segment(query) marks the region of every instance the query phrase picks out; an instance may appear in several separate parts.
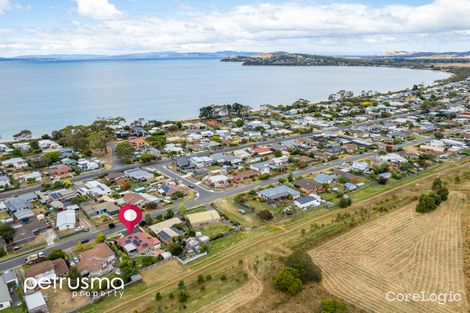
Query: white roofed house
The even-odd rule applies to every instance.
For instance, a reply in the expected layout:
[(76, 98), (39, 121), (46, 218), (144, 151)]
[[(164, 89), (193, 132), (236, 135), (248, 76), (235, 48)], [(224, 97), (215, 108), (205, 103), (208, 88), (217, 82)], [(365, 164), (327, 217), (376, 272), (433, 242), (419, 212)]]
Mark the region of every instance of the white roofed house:
[(79, 159), (77, 162), (76, 166), (81, 170), (84, 171), (89, 171), (98, 169), (102, 166), (99, 163), (94, 160), (84, 159)]
[(230, 178), (228, 176), (224, 175), (213, 175), (215, 176), (210, 176), (205, 178), (205, 180), (208, 184), (213, 185), (216, 187), (226, 187), (229, 183)]
[(19, 158), (14, 158), (6, 160), (1, 162), (2, 167), (7, 168), (12, 167), (18, 170), (26, 168), (29, 166), (27, 162), (23, 159), (18, 157)]
[(39, 140), (38, 143), (39, 147), (43, 150), (58, 150), (62, 149), (62, 146), (53, 141), (48, 139), (43, 139), (45, 140)]
[(40, 172), (36, 171), (34, 172), (28, 173), (21, 176), (19, 178), (20, 181), (26, 183), (30, 183), (41, 182), (42, 180), (42, 176)]
[(139, 168), (136, 168), (132, 169), (124, 171), (125, 176), (130, 178), (136, 181), (150, 181), (154, 179), (154, 175)]
[(56, 227), (60, 230), (73, 229), (76, 227), (76, 214), (75, 210), (63, 210), (65, 211), (58, 212), (57, 215)]
[(404, 163), (408, 162), (407, 159), (406, 159), (398, 154), (394, 153), (390, 153), (379, 157), (384, 161), (385, 161), (393, 163)]
[(11, 181), (9, 177), (6, 175), (0, 175), (0, 188), (10, 187), (9, 186), (11, 185)]
[(7, 145), (0, 143), (0, 155), (9, 153), (13, 151), (13, 149), (9, 148)]
[(91, 181), (90, 181), (85, 184), (85, 187), (88, 188), (88, 193), (92, 196), (99, 196), (108, 195), (113, 192), (112, 191), (108, 186), (95, 180)]

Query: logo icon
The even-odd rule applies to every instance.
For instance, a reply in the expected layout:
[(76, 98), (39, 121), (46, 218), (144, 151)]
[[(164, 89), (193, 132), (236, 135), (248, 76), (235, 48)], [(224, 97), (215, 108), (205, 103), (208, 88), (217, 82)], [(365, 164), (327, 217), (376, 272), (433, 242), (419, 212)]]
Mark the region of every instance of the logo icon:
[(132, 234), (132, 232), (135, 226), (139, 224), (142, 219), (142, 213), (141, 209), (137, 206), (128, 204), (122, 207), (119, 212), (119, 218), (121, 222), (125, 225), (127, 229), (129, 234)]

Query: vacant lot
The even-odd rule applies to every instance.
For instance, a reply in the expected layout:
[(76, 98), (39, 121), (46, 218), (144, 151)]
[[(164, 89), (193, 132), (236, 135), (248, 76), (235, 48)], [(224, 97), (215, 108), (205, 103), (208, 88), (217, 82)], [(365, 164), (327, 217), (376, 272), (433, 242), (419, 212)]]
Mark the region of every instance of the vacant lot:
[[(461, 217), (464, 210), (468, 210), (468, 201), (464, 192), (454, 191), (449, 196), (449, 200), (433, 213), (423, 215), (415, 213), (415, 203), (410, 204), (386, 216), (364, 225), (311, 251), (311, 256), (322, 269), (324, 274), (323, 285), (329, 292), (367, 311), (380, 312), (411, 312), (467, 312), (468, 308), (465, 286), (465, 277), (463, 272), (462, 231)], [(463, 296), (461, 302), (449, 302), (445, 304), (439, 304), (435, 302), (409, 302), (387, 301), (386, 296), (387, 292), (402, 293), (414, 293), (422, 291), (427, 294), (436, 293), (459, 293)]]

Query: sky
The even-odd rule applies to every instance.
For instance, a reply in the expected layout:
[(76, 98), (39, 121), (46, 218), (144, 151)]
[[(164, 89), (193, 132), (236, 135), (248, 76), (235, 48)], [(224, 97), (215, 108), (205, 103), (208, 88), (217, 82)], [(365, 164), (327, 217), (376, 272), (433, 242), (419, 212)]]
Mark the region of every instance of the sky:
[(337, 55), (344, 54), (378, 54), (390, 51), (470, 51), (470, 0), (375, 0), (294, 0), (290, 1), (209, 0), (0, 0), (0, 56), (7, 57), (22, 55), (69, 54), (104, 54), (108, 55), (163, 51), (192, 52), (208, 52), (229, 50), (262, 52), (283, 51)]

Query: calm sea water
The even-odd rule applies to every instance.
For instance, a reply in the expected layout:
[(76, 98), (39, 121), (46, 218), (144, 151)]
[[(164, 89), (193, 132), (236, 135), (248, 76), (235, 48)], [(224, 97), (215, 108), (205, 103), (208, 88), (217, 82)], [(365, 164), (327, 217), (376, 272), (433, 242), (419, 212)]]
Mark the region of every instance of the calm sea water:
[(356, 91), (366, 90), (387, 91), (410, 87), (417, 82), (429, 84), (438, 79), (446, 78), (447, 74), (438, 72), (403, 69), (356, 67), (247, 67), (237, 63), (225, 63), (212, 59), (167, 59), (161, 60), (80, 61), (76, 62), (0, 62), (0, 135), (5, 139), (22, 129), (30, 129), (36, 136), (72, 124), (90, 123), (98, 117), (122, 116), (129, 120), (141, 117), (160, 120), (170, 120), (197, 117), (200, 106), (237, 102), (255, 107), (265, 104), (289, 104), (300, 98), (315, 100), (327, 99), (328, 95), (341, 89)]

